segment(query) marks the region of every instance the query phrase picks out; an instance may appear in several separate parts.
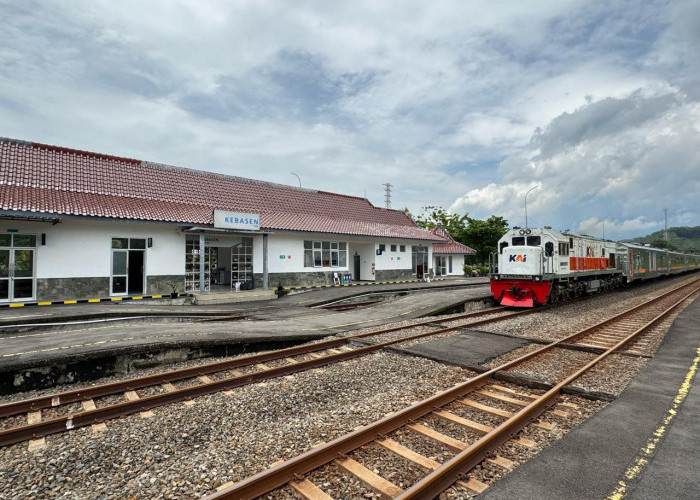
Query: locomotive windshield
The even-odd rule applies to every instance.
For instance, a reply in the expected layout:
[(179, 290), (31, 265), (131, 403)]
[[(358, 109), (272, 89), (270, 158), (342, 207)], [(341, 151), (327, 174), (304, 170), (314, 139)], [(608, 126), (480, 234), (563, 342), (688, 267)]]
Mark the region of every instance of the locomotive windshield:
[(525, 244), (525, 237), (513, 237), (512, 242), (513, 246), (524, 246)]
[(540, 246), (541, 244), (541, 237), (539, 236), (528, 236), (527, 239), (527, 246)]

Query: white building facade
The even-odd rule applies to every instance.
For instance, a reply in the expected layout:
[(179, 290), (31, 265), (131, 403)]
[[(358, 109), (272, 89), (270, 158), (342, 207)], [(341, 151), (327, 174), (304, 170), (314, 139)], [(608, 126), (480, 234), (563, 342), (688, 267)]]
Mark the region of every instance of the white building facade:
[(416, 226), (403, 212), (374, 207), (366, 199), (168, 166), (16, 140), (0, 139), (0, 303), (138, 296), (239, 287), (243, 289), (328, 284), (340, 282), (410, 279), (430, 272), (434, 244), (445, 240)]

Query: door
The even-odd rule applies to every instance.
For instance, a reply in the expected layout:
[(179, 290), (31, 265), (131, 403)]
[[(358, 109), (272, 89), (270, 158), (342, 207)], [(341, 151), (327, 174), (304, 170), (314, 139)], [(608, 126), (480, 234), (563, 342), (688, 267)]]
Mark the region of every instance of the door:
[(113, 295), (125, 295), (129, 294), (142, 295), (144, 288), (144, 271), (146, 240), (141, 238), (112, 238), (112, 263), (111, 284), (110, 293)]
[(144, 251), (138, 250), (130, 250), (128, 254), (128, 293), (138, 295), (143, 294), (144, 260)]
[(35, 296), (35, 253), (36, 235), (11, 234), (0, 235), (0, 302), (5, 302), (17, 300), (33, 300)]
[(35, 249), (13, 249), (11, 260), (13, 264), (10, 295), (11, 293), (11, 300), (30, 300), (34, 298), (34, 259)]
[(356, 281), (360, 281), (360, 265), (361, 259), (360, 255), (356, 254), (353, 257), (353, 267), (354, 275), (353, 280)]

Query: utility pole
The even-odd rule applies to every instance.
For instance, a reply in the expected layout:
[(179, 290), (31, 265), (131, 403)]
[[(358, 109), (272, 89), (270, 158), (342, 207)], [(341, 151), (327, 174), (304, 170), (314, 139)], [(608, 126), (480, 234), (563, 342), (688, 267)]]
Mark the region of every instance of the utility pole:
[(668, 227), (668, 214), (667, 216), (668, 209), (666, 208), (664, 208), (665, 216), (665, 221), (664, 236), (664, 240), (667, 241), (669, 240)]
[(394, 186), (388, 182), (387, 182), (383, 184), (385, 188), (385, 208), (390, 209), (391, 207), (391, 188)]

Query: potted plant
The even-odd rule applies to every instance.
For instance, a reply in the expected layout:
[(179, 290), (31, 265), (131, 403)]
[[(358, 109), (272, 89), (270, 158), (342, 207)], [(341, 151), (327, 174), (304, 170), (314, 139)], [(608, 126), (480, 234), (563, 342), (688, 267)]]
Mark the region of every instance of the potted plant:
[(179, 288), (179, 283), (175, 282), (170, 282), (172, 283), (168, 283), (171, 289), (170, 297), (173, 298), (177, 298), (179, 297), (178, 286)]

